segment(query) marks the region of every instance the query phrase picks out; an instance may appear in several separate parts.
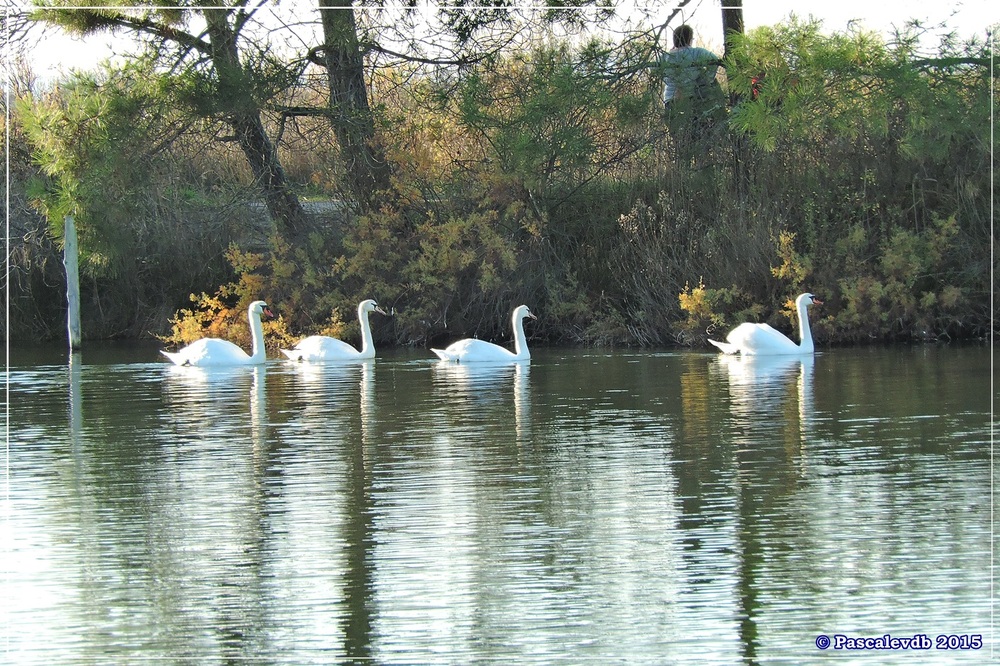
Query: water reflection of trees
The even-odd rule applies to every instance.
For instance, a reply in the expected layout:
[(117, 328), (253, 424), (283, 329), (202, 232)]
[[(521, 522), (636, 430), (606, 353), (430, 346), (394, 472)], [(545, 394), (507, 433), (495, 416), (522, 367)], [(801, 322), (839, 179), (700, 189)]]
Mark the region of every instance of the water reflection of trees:
[[(365, 440), (375, 421), (373, 363), (343, 368), (307, 369), (272, 365), (249, 368), (199, 369), (156, 364), (141, 371), (159, 375), (154, 385), (162, 407), (142, 413), (117, 400), (120, 427), (101, 428), (108, 396), (88, 395), (96, 403), (91, 411), (79, 390), (90, 370), (71, 366), (70, 433), (75, 446), (79, 495), (74, 502), (86, 535), (78, 540), (88, 569), (97, 573), (91, 583), (82, 583), (80, 600), (81, 626), (110, 626), (120, 637), (120, 654), (131, 654), (140, 632), (157, 626), (156, 649), (163, 655), (216, 655), (222, 659), (241, 659), (285, 651), (287, 635), (266, 628), (297, 626), (301, 604), (313, 604), (310, 628), (298, 630), (303, 640), (341, 641), (342, 652), (352, 658), (369, 658), (373, 605), (370, 601), (373, 537), (371, 498), (372, 475), (365, 461), (373, 445)], [(136, 397), (134, 376), (102, 382)], [(297, 562), (330, 562), (322, 572), (285, 566)], [(127, 612), (109, 625), (101, 612), (110, 606)], [(125, 571), (131, 581), (123, 598), (121, 586), (110, 579)]]
[[(592, 358), (563, 369), (542, 363), (519, 375), (516, 367), (478, 379), (438, 373), (427, 361), (319, 370), (274, 364), (211, 378), (157, 367), (69, 367), (69, 447), (45, 446), (38, 487), (53, 524), (45, 528), (73, 558), (58, 585), (69, 591), (57, 616), (69, 624), (115, 632), (120, 656), (140, 655), (139, 640), (179, 660), (194, 654), (233, 660), (253, 654), (304, 654), (321, 641), (337, 659), (363, 660), (446, 643), (458, 653), (495, 640), (527, 654), (553, 637), (572, 643), (600, 624), (603, 636), (644, 652), (685, 653), (683, 632), (713, 637), (728, 662), (736, 649), (749, 664), (779, 653), (806, 630), (831, 617), (873, 619), (890, 594), (919, 595), (955, 612), (956, 598), (986, 608), (969, 577), (947, 578), (981, 558), (975, 540), (987, 534), (981, 497), (986, 467), (973, 464), (959, 480), (955, 468), (983, 445), (982, 413), (943, 416), (923, 384), (878, 406), (864, 401), (895, 386), (891, 371), (902, 355), (883, 355), (876, 371), (865, 358), (824, 354), (800, 366), (739, 364), (708, 354)], [(59, 437), (67, 438), (65, 370), (58, 368)], [(948, 521), (924, 522), (930, 510), (961, 506)], [(856, 445), (874, 427), (886, 437)], [(988, 372), (977, 365), (948, 382)], [(906, 377), (927, 375), (928, 368), (906, 368)], [(663, 614), (646, 619), (652, 598)], [(587, 648), (608, 653), (596, 638)], [(940, 623), (945, 611), (927, 610)], [(466, 418), (477, 409), (484, 423)]]
[[(281, 599), (275, 599), (276, 623), (302, 622), (296, 610), (304, 604), (311, 607), (311, 624), (298, 632), (298, 642), (335, 643), (348, 659), (369, 660), (372, 656), (372, 635), (377, 609), (372, 600), (374, 533), (374, 469), (378, 455), (378, 442), (373, 439), (378, 428), (376, 362), (371, 360), (347, 363), (282, 363), (281, 397), (271, 407), (287, 415), (272, 444), (277, 448), (267, 475), (271, 486), (268, 513), (276, 537), (270, 555)], [(313, 571), (299, 571), (295, 562), (309, 563)]]
[[(259, 560), (250, 554), (260, 551), (261, 536), (248, 481), (254, 478), (251, 449), (255, 434), (254, 412), (264, 403), (263, 380), (247, 372), (221, 377), (166, 374), (165, 364), (85, 365), (76, 353), (69, 362), (69, 438), (72, 445), (73, 469), (67, 480), (74, 493), (65, 511), (57, 514), (74, 533), (75, 554), (87, 575), (65, 588), (69, 593), (62, 605), (81, 627), (99, 627), (115, 640), (87, 643), (84, 654), (130, 658), (153, 645), (163, 655), (204, 654), (253, 655), (262, 647), (250, 626), (258, 626)], [(230, 427), (240, 413), (243, 425), (221, 443), (212, 440), (220, 421)], [(158, 627), (155, 636), (149, 635), (149, 627)], [(62, 621), (73, 627), (73, 618)]]

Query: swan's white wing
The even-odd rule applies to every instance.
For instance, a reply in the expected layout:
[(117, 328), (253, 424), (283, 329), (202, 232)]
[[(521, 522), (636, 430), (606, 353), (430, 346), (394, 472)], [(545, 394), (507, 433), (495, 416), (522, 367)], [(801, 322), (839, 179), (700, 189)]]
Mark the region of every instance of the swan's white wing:
[(767, 324), (744, 323), (735, 328), (727, 337), (728, 343), (738, 348), (742, 354), (749, 355), (757, 354), (762, 355), (796, 354), (801, 352), (800, 347), (783, 334)]
[(444, 349), (431, 349), (442, 360), (458, 362), (508, 362), (516, 359), (516, 355), (504, 348), (492, 343), (476, 339), (466, 339), (456, 342)]
[(327, 336), (310, 336), (297, 343), (294, 349), (290, 350), (281, 349), (282, 353), (291, 360), (302, 361), (322, 361), (358, 359), (362, 355), (359, 351), (349, 344), (338, 339)]
[(238, 346), (226, 340), (211, 338), (202, 338), (174, 353), (166, 352), (161, 352), (177, 365), (208, 366), (243, 365), (250, 363), (251, 357)]

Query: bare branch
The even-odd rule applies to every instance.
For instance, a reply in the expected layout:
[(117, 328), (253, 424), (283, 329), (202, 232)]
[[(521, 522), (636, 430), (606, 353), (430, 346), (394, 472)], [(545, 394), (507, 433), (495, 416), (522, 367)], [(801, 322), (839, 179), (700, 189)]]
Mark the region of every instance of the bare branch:
[(321, 107), (293, 106), (283, 105), (269, 106), (269, 110), (279, 113), (283, 118), (294, 117), (333, 117), (336, 115), (327, 108)]
[(456, 66), (465, 66), (482, 62), (487, 59), (488, 55), (484, 54), (476, 57), (463, 57), (451, 59), (445, 58), (434, 58), (403, 54), (389, 49), (377, 44), (369, 44), (365, 50), (365, 53), (374, 52), (408, 62), (430, 65), (445, 66), (445, 65)]
[(691, 0), (681, 0), (674, 8), (673, 10), (667, 18), (657, 29), (654, 36), (654, 43), (658, 45), (660, 44), (660, 38), (673, 19), (680, 13), (683, 8), (691, 2)]
[(25, 11), (5, 11), (0, 16), (0, 34), (6, 46), (18, 50), (25, 48), (31, 38), (30, 33), (34, 23)]

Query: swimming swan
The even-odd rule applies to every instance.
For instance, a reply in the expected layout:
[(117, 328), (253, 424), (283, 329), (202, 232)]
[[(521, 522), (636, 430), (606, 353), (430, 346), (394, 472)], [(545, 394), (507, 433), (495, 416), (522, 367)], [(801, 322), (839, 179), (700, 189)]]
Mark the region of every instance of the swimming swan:
[(777, 355), (810, 354), (814, 352), (814, 344), (810, 329), (807, 308), (814, 304), (823, 304), (810, 293), (803, 293), (796, 300), (796, 306), (799, 322), (801, 344), (796, 344), (783, 334), (767, 324), (753, 323), (742, 323), (728, 334), (726, 342), (708, 341), (727, 354), (760, 355)]
[(346, 361), (371, 359), (375, 357), (375, 352), (369, 320), (369, 313), (374, 312), (386, 314), (378, 305), (375, 300), (368, 299), (360, 303), (357, 310), (362, 334), (362, 346), (360, 352), (349, 344), (333, 337), (317, 335), (307, 337), (299, 341), (292, 350), (281, 349), (280, 351), (289, 359), (295, 361)]
[(215, 338), (204, 338), (196, 341), (176, 352), (160, 351), (176, 365), (187, 366), (228, 366), (261, 364), (267, 360), (261, 319), (263, 315), (272, 319), (274, 315), (265, 302), (259, 300), (251, 303), (248, 309), (248, 319), (251, 331), (253, 354), (249, 355), (237, 345), (227, 340)]
[(530, 360), (530, 355), (526, 341), (523, 325), (523, 318), (537, 319), (525, 304), (515, 308), (512, 314), (512, 323), (515, 345), (515, 353), (496, 344), (476, 339), (464, 339), (456, 342), (443, 349), (431, 349), (440, 359), (459, 363), (480, 362), (509, 362)]

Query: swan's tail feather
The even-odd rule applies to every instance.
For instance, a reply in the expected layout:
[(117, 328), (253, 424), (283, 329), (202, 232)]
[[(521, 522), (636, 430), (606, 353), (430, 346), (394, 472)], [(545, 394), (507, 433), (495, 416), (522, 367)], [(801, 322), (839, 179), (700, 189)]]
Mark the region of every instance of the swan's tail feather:
[(436, 355), (442, 360), (448, 361), (452, 361), (456, 360), (453, 356), (449, 354), (446, 350), (431, 348), (431, 351)]
[(709, 339), (708, 341), (722, 351), (723, 353), (731, 355), (739, 353), (739, 347), (730, 343), (726, 342), (721, 342)]
[(184, 362), (179, 354), (160, 350), (161, 355), (162, 354), (175, 364), (178, 365), (183, 365)]

